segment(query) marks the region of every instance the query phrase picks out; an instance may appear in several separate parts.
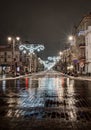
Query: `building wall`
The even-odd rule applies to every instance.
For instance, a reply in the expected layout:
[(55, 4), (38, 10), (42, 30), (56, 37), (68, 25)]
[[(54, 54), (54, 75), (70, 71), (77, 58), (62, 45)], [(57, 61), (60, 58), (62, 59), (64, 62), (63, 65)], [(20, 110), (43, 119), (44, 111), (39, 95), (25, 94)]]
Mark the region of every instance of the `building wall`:
[(20, 52), (18, 51), (15, 52), (15, 57), (17, 62), (20, 62)]
[(12, 61), (12, 52), (10, 51), (6, 51), (6, 58), (7, 62), (6, 60), (7, 64), (10, 64)]
[(86, 34), (85, 38), (86, 44), (86, 51), (85, 49), (86, 53), (86, 64), (87, 62), (86, 67), (86, 73), (91, 73), (91, 25), (90, 27), (89, 25), (88, 30), (86, 30)]
[[(89, 66), (88, 65), (89, 63), (87, 62), (91, 62), (87, 59), (91, 58), (90, 55), (91, 57), (91, 51), (89, 50), (91, 50), (89, 45), (87, 45), (88, 43), (87, 44), (87, 39), (90, 40), (90, 36), (89, 35), (91, 34), (86, 34), (87, 29), (88, 31), (88, 26), (90, 26), (91, 24), (91, 14), (88, 14), (84, 16), (81, 20), (79, 24), (76, 29), (75, 33), (76, 39), (76, 43), (75, 43), (77, 47), (79, 52), (78, 55), (78, 62), (79, 60), (77, 70), (78, 71), (81, 73), (85, 73), (85, 74), (89, 71), (91, 71)], [(83, 67), (81, 67), (81, 64), (83, 64)]]
[[(11, 64), (13, 60), (13, 58), (12, 51), (10, 50), (5, 49), (7, 50), (0, 50), (0, 64)], [(19, 51), (17, 51), (15, 52), (16, 56), (15, 54), (16, 61), (20, 61), (20, 55)]]
[(1, 70), (0, 68), (1, 72), (4, 65), (7, 69), (7, 66), (10, 66), (12, 71), (14, 67), (15, 70), (16, 68), (17, 67), (22, 68), (22, 71), (26, 70), (25, 69), (26, 67), (29, 72), (36, 72), (38, 67), (38, 58), (36, 54), (32, 54), (28, 55), (28, 53), (24, 54), (25, 53), (21, 52), (17, 49), (15, 51), (15, 58), (13, 57), (12, 48), (10, 48), (6, 46), (0, 46), (0, 64)]
[(4, 60), (5, 58), (5, 54), (4, 56), (5, 53), (0, 51), (0, 64), (2, 64), (6, 61)]

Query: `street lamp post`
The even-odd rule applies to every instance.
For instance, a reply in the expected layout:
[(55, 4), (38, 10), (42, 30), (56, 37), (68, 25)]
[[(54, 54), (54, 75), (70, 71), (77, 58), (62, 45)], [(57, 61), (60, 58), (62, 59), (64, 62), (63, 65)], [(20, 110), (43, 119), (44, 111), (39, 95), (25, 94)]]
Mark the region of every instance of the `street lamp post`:
[(70, 42), (72, 46), (74, 43), (74, 36), (72, 35), (71, 34), (68, 38), (68, 39)]
[(60, 51), (59, 54), (61, 57), (63, 53)]
[(12, 41), (12, 45), (13, 49), (12, 47), (13, 54), (13, 58), (15, 58), (15, 42), (20, 40), (20, 37), (15, 37), (17, 38), (12, 37), (8, 37), (8, 41), (11, 43)]
[[(16, 41), (19, 41), (20, 39), (20, 37), (8, 37), (8, 41), (11, 45), (12, 43), (12, 64), (14, 61), (14, 72), (16, 76), (17, 63), (16, 60), (16, 48), (15, 50), (16, 44), (15, 46)], [(12, 68), (13, 70), (13, 67)]]
[(75, 35), (70, 35), (68, 38), (69, 42), (70, 40), (71, 48), (71, 54), (70, 52), (71, 56), (71, 60), (73, 63), (74, 67), (74, 71), (77, 72), (78, 70), (78, 62), (79, 50), (76, 45), (76, 39)]

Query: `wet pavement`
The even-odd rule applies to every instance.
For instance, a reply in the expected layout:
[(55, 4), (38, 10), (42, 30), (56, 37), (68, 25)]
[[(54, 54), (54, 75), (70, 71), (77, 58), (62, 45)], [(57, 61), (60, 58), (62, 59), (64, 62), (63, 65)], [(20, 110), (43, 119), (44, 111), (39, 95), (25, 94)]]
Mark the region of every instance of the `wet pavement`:
[(44, 129), (51, 130), (81, 130), (90, 130), (91, 128), (91, 82), (89, 81), (81, 81), (70, 79), (66, 77), (64, 77), (58, 73), (52, 72), (48, 72), (50, 73), (42, 74), (42, 73), (36, 76), (31, 77), (27, 77), (14, 80), (7, 80), (0, 81), (0, 130), (18, 130), (22, 129), (27, 130), (46, 130)]

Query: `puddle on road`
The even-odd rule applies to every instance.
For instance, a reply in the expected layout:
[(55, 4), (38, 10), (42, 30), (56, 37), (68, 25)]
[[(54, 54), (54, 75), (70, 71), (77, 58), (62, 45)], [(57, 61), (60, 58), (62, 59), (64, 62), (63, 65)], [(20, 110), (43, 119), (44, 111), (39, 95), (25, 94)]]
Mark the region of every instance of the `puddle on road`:
[[(39, 77), (37, 78), (26, 78), (18, 80), (10, 81), (0, 82), (0, 107), (1, 105), (0, 111), (0, 115), (13, 118), (17, 118), (32, 119), (32, 118), (39, 119), (44, 119), (48, 118), (52, 119), (69, 120), (78, 120), (76, 121), (82, 120), (91, 121), (91, 114), (89, 110), (89, 109), (91, 106), (91, 93), (88, 91), (91, 91), (91, 87), (88, 82), (83, 83), (79, 81), (76, 81), (68, 79), (69, 78), (65, 79), (64, 77), (55, 77), (57, 78), (51, 77), (53, 78), (45, 77)], [(4, 112), (2, 108), (6, 109), (5, 110)], [(32, 110), (35, 109), (36, 107), (36, 110)], [(50, 110), (45, 110), (48, 109)]]

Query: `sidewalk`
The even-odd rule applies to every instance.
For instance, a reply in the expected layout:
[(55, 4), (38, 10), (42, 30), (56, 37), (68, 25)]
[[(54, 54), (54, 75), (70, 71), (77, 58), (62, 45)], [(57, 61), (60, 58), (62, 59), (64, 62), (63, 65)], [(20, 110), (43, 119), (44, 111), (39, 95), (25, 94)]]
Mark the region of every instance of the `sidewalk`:
[(33, 74), (25, 74), (27, 75), (22, 75), (13, 77), (8, 75), (0, 75), (0, 81), (5, 80), (12, 80), (22, 78), (27, 76), (31, 76)]
[(30, 73), (32, 74), (28, 74), (17, 76), (13, 76), (15, 77), (8, 75), (0, 75), (0, 81), (5, 80), (12, 80), (22, 78), (29, 76), (34, 76), (38, 74), (36, 73)]
[(91, 76), (77, 76), (79, 77), (69, 76), (68, 74), (68, 76), (70, 79), (81, 80), (91, 81)]
[(78, 77), (68, 75), (68, 74), (61, 73), (62, 75), (71, 79), (78, 80), (82, 80), (91, 81), (91, 76), (82, 76), (84, 75), (80, 76), (76, 76)]

